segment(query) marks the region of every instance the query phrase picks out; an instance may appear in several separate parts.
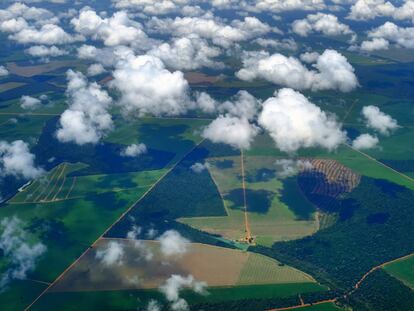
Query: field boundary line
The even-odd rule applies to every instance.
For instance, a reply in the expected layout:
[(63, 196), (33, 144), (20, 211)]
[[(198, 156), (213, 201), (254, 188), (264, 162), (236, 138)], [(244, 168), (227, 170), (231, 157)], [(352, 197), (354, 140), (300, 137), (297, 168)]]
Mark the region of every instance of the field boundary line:
[(345, 145), (354, 151), (359, 153), (374, 162), (381, 165), (386, 168), (403, 177), (413, 183), (414, 183), (414, 178), (408, 177), (410, 176), (403, 174), (405, 173), (400, 172), (389, 166), (385, 164), (371, 156), (355, 148), (350, 145), (345, 143)]
[(26, 311), (30, 309), (48, 290), (52, 287), (75, 265), (97, 244), (99, 240), (105, 236), (112, 228), (132, 210), (142, 199), (146, 197), (148, 193), (149, 193), (181, 162), (185, 157), (196, 149), (205, 139), (203, 139), (199, 142), (185, 154), (154, 183), (147, 191), (134, 202), (132, 203), (130, 207), (123, 212), (99, 237), (74, 261), (42, 292), (24, 309)]

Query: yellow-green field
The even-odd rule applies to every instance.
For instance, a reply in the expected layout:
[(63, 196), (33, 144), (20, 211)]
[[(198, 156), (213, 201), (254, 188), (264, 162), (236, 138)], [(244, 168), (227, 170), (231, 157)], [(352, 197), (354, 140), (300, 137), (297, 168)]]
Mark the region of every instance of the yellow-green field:
[[(317, 283), (312, 277), (291, 267), (281, 264), (275, 260), (259, 254), (196, 243), (189, 243), (187, 252), (180, 256), (166, 256), (161, 253), (159, 241), (142, 241), (122, 239), (104, 239), (100, 240), (95, 246), (52, 287), (50, 291), (90, 291), (126, 289), (148, 289), (157, 288), (167, 280), (172, 274), (193, 275), (196, 280), (205, 282), (212, 287), (267, 284), (308, 283)], [(96, 258), (96, 253), (106, 248), (108, 243), (118, 242), (124, 250), (124, 255), (120, 264), (105, 265), (100, 259)], [(149, 250), (153, 255), (150, 260), (144, 259)]]
[[(297, 239), (311, 234), (317, 231), (318, 227), (318, 223), (315, 213), (309, 220), (299, 220), (297, 216), (287, 205), (281, 201), (283, 189), (283, 182), (277, 178), (270, 178), (265, 181), (261, 181), (249, 180), (248, 177), (254, 175), (259, 169), (268, 168), (274, 168), (274, 161), (277, 159), (273, 157), (255, 156), (247, 156), (245, 159), (245, 166), (247, 179), (245, 188), (253, 192), (247, 192), (247, 200), (256, 191), (264, 191), (271, 195), (271, 201), (268, 210), (259, 212), (248, 209), (248, 217), (252, 233), (258, 244), (270, 245), (277, 241)], [(229, 239), (237, 240), (243, 237), (245, 232), (244, 217), (244, 210), (242, 205), (238, 204), (231, 200), (231, 195), (236, 189), (242, 189), (240, 157), (228, 157), (224, 158), (212, 158), (208, 160), (210, 173), (216, 183), (223, 198), (226, 209), (228, 215), (223, 217), (207, 217), (181, 218), (180, 221), (199, 229), (212, 233), (219, 234)], [(221, 161), (232, 161), (232, 167), (226, 168), (219, 168)], [(302, 200), (298, 204), (310, 205), (308, 201)], [(298, 192), (298, 201), (300, 195)]]

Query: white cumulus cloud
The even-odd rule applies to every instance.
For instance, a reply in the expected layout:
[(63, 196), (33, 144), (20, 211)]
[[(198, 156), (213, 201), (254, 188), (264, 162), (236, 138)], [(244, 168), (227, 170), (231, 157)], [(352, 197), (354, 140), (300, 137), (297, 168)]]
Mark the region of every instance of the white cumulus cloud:
[(276, 84), (281, 85), (300, 90), (311, 89), (312, 91), (327, 90), (339, 90), (343, 92), (347, 92), (351, 91), (358, 86), (358, 81), (353, 68), (342, 54), (334, 50), (327, 49), (316, 59), (316, 63), (312, 66), (317, 70), (310, 70), (300, 62), (297, 58), (291, 57), (287, 57), (278, 53), (270, 55), (266, 52), (250, 52), (246, 53), (243, 59), (243, 68), (236, 73), (237, 78), (247, 81), (251, 81), (255, 79), (263, 79)]
[(16, 177), (20, 177), (25, 179), (29, 179), (36, 178), (43, 174), (43, 169), (36, 167), (35, 162), (35, 155), (30, 152), (28, 144), (21, 140), (17, 140), (10, 143), (4, 141), (0, 141), (0, 176), (4, 176), (11, 175)]
[(296, 151), (301, 148), (314, 147), (321, 147), (332, 150), (345, 141), (347, 137), (334, 117), (328, 115), (299, 92), (285, 88), (275, 93), (275, 97), (267, 99), (263, 104), (263, 109), (259, 117), (259, 123), (271, 136), (280, 150), (291, 153)]
[(69, 70), (67, 73), (68, 82), (67, 93), (69, 104), (69, 108), (64, 111), (60, 117), (59, 123), (59, 127), (56, 133), (57, 138), (62, 142), (73, 142), (79, 145), (90, 143), (96, 143), (114, 126), (110, 115), (107, 110), (113, 101), (106, 91), (102, 90), (100, 86), (96, 83), (89, 83), (86, 78), (82, 73)]
[(374, 129), (382, 134), (387, 135), (392, 131), (399, 127), (397, 121), (390, 116), (391, 115), (386, 114), (380, 110), (377, 106), (369, 105), (362, 108), (362, 114), (366, 121), (366, 125), (370, 128)]

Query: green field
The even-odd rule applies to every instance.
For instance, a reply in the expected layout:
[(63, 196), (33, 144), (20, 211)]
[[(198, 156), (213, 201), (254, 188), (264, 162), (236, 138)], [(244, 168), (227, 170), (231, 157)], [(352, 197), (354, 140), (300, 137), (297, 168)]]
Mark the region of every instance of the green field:
[[(151, 299), (156, 299), (163, 302), (163, 295), (157, 291), (149, 290), (143, 290), (135, 291), (128, 290), (124, 291), (86, 292), (47, 293), (33, 306), (31, 310), (44, 310), (45, 308), (57, 310), (89, 310), (93, 309), (100, 310), (128, 310), (146, 307), (147, 302)], [(322, 292), (327, 289), (323, 286), (313, 283), (305, 283), (301, 284), (291, 284), (259, 285), (217, 288), (209, 288), (207, 296), (198, 295), (192, 292), (184, 291), (182, 297), (188, 301), (191, 305), (205, 303), (217, 303), (231, 301), (243, 301), (247, 299), (270, 299), (279, 298), (296, 297), (300, 294)]]
[(389, 274), (402, 282), (409, 287), (414, 290), (414, 256), (412, 256), (412, 257), (386, 265), (383, 269)]
[[(301, 195), (300, 191), (295, 183), (286, 182), (273, 176), (264, 180), (256, 178), (258, 174), (275, 169), (273, 157), (254, 157), (246, 156), (245, 160), (246, 178), (246, 193), (248, 209), (248, 216), (252, 234), (256, 239), (257, 243), (270, 246), (276, 241), (296, 239), (313, 233), (319, 228), (314, 213), (314, 207)], [(223, 198), (227, 216), (217, 217), (203, 217), (181, 218), (180, 221), (196, 228), (221, 235), (229, 239), (236, 240), (241, 239), (244, 235), (244, 205), (242, 193), (240, 157), (223, 157), (208, 159), (210, 166), (209, 170), (218, 187)], [(301, 219), (294, 211), (299, 209), (309, 211), (309, 218), (305, 220)], [(232, 163), (231, 167), (221, 168), (222, 161)]]

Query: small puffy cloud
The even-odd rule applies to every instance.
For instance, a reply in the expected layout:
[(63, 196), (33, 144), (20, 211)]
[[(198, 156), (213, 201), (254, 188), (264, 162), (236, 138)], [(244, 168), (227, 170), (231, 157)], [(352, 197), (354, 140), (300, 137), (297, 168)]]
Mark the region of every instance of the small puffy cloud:
[(266, 52), (251, 52), (245, 53), (243, 60), (243, 68), (236, 73), (237, 78), (247, 81), (251, 81), (258, 78), (263, 79), (276, 84), (285, 86), (300, 90), (309, 89), (313, 91), (326, 90), (339, 90), (343, 92), (347, 92), (351, 91), (358, 86), (358, 81), (353, 68), (344, 56), (336, 51), (327, 49), (317, 58), (316, 63), (312, 66), (317, 70), (310, 70), (301, 63), (297, 58), (291, 57), (287, 57), (278, 53), (270, 55)]
[(0, 141), (0, 176), (5, 176), (10, 175), (26, 179), (31, 179), (36, 178), (43, 174), (44, 170), (35, 166), (35, 156), (30, 152), (28, 144), (21, 140), (17, 140), (11, 143)]
[(166, 115), (171, 116), (185, 113), (192, 105), (188, 97), (189, 88), (188, 83), (185, 79), (183, 73), (179, 71), (171, 72), (166, 69), (162, 61), (157, 57), (146, 55), (134, 56), (127, 57), (125, 61), (119, 63), (113, 73), (113, 79), (110, 83), (110, 86), (117, 89), (121, 95), (120, 104), (126, 114), (135, 114), (142, 116), (149, 114), (157, 116)]
[(96, 63), (89, 66), (87, 70), (87, 75), (91, 77), (94, 76), (99, 75), (105, 72), (105, 69), (102, 64), (100, 64)]
[(139, 42), (141, 44), (148, 39), (147, 36), (143, 30), (141, 24), (130, 19), (126, 12), (121, 11), (114, 13), (113, 17), (105, 18), (101, 18), (95, 11), (88, 9), (80, 12), (79, 17), (71, 19), (71, 22), (77, 32), (83, 36), (90, 37), (95, 40), (101, 40), (107, 46), (126, 45), (131, 44), (134, 42)]
[(100, 86), (96, 83), (88, 83), (85, 77), (82, 73), (69, 70), (67, 76), (69, 82), (66, 93), (69, 101), (69, 108), (62, 113), (59, 122), (59, 127), (56, 133), (58, 140), (62, 142), (73, 142), (79, 145), (90, 143), (96, 143), (114, 126), (110, 115), (107, 110), (113, 101), (106, 91), (102, 90)]
[(11, 217), (7, 217), (2, 220), (0, 224), (0, 231), (2, 231), (0, 238), (0, 249), (2, 252), (2, 257), (10, 262), (9, 267), (2, 275), (0, 279), (0, 289), (7, 285), (12, 279), (22, 280), (26, 279), (28, 273), (34, 270), (36, 262), (42, 254), (44, 254), (47, 249), (45, 245), (40, 242), (35, 243), (31, 242), (31, 237), (23, 229), (25, 225), (20, 219), (15, 216)]
[(354, 34), (348, 25), (341, 23), (335, 15), (322, 13), (318, 13), (316, 14), (310, 14), (304, 19), (299, 20), (295, 20), (292, 25), (292, 31), (301, 36), (308, 36), (309, 33), (314, 32), (319, 32), (325, 35), (330, 36), (334, 36)]
[(250, 11), (257, 12), (272, 12), (277, 13), (286, 11), (299, 10), (306, 10), (304, 11), (313, 10), (321, 10), (327, 7), (326, 6), (324, 0), (262, 0), (252, 1), (252, 2), (244, 0), (245, 1), (240, 1), (240, 5)]
[(9, 75), (9, 71), (3, 66), (0, 66), (0, 77), (3, 77)]
[(293, 90), (284, 88), (274, 94), (276, 96), (268, 99), (263, 103), (263, 109), (259, 117), (259, 123), (271, 136), (280, 150), (291, 153), (296, 151), (301, 148), (316, 147), (322, 147), (332, 151), (340, 144), (346, 141), (346, 136), (333, 116), (329, 116), (300, 93)]
[(202, 163), (196, 162), (198, 163), (193, 164), (190, 168), (193, 172), (199, 174), (206, 170), (208, 170), (209, 166), (209, 164), (207, 163)]
[(359, 150), (364, 149), (370, 149), (376, 147), (379, 141), (379, 139), (375, 136), (373, 136), (369, 134), (362, 134), (355, 138), (352, 143), (352, 147)]
[(41, 105), (41, 100), (38, 99), (30, 96), (22, 96), (20, 100), (20, 104), (21, 108), (25, 109), (32, 110), (39, 108)]
[(55, 57), (64, 55), (68, 54), (68, 52), (59, 48), (55, 46), (48, 47), (43, 45), (38, 45), (40, 46), (33, 46), (25, 50), (26, 53), (32, 56), (37, 57)]
[(139, 144), (132, 144), (124, 148), (121, 152), (121, 156), (126, 157), (136, 157), (147, 152), (147, 148), (145, 144), (141, 143)]
[(259, 132), (259, 128), (253, 124), (248, 123), (250, 122), (245, 118), (233, 117), (229, 115), (221, 115), (214, 120), (203, 130), (202, 135), (205, 138), (210, 140), (215, 143), (222, 143), (227, 144), (235, 148), (240, 149), (249, 149), (252, 142), (254, 138)]
[(173, 274), (163, 285), (160, 286), (159, 290), (164, 294), (166, 299), (170, 302), (170, 306), (171, 310), (182, 311), (189, 309), (188, 303), (184, 299), (180, 298), (180, 292), (184, 289), (190, 289), (199, 294), (205, 294), (207, 285), (205, 282), (196, 281), (192, 275), (185, 277)]
[(362, 108), (362, 114), (366, 121), (366, 125), (370, 128), (374, 129), (382, 134), (387, 135), (392, 131), (399, 127), (396, 120), (391, 117), (391, 116), (384, 113), (376, 106), (370, 105)]
[(198, 37), (199, 36), (192, 35), (192, 36), (180, 38), (176, 38), (170, 43), (164, 43), (149, 51), (148, 54), (160, 58), (169, 68), (181, 70), (192, 70), (204, 67), (223, 68), (223, 63), (212, 60), (221, 54), (221, 49), (209, 45), (207, 41)]
[(142, 228), (134, 224), (131, 229), (131, 230), (127, 232), (126, 238), (129, 239), (137, 239), (138, 237), (142, 232)]
[(318, 59), (320, 55), (318, 52), (305, 52), (300, 55), (300, 60), (306, 63), (307, 63), (311, 64), (316, 62)]
[(282, 49), (294, 51), (298, 49), (297, 43), (291, 38), (285, 38), (280, 40), (274, 39), (258, 38), (253, 41), (258, 44), (262, 47), (267, 48), (269, 47), (277, 49)]
[(383, 38), (374, 38), (370, 40), (366, 40), (361, 43), (361, 47), (360, 48), (361, 50), (366, 52), (370, 52), (378, 50), (387, 50), (389, 47), (389, 41)]
[(111, 241), (105, 245), (102, 249), (98, 249), (96, 252), (95, 256), (100, 262), (106, 266), (118, 265), (122, 265), (125, 252), (124, 248), (122, 244), (116, 241)]
[(312, 163), (306, 160), (281, 159), (277, 159), (274, 163), (276, 167), (278, 177), (283, 178), (290, 177), (295, 175), (299, 172), (305, 170), (309, 170), (313, 168), (313, 167)]
[(161, 253), (165, 256), (180, 256), (186, 253), (188, 249), (188, 245), (190, 241), (181, 236), (180, 233), (174, 230), (168, 230), (156, 239), (160, 242), (160, 247)]

